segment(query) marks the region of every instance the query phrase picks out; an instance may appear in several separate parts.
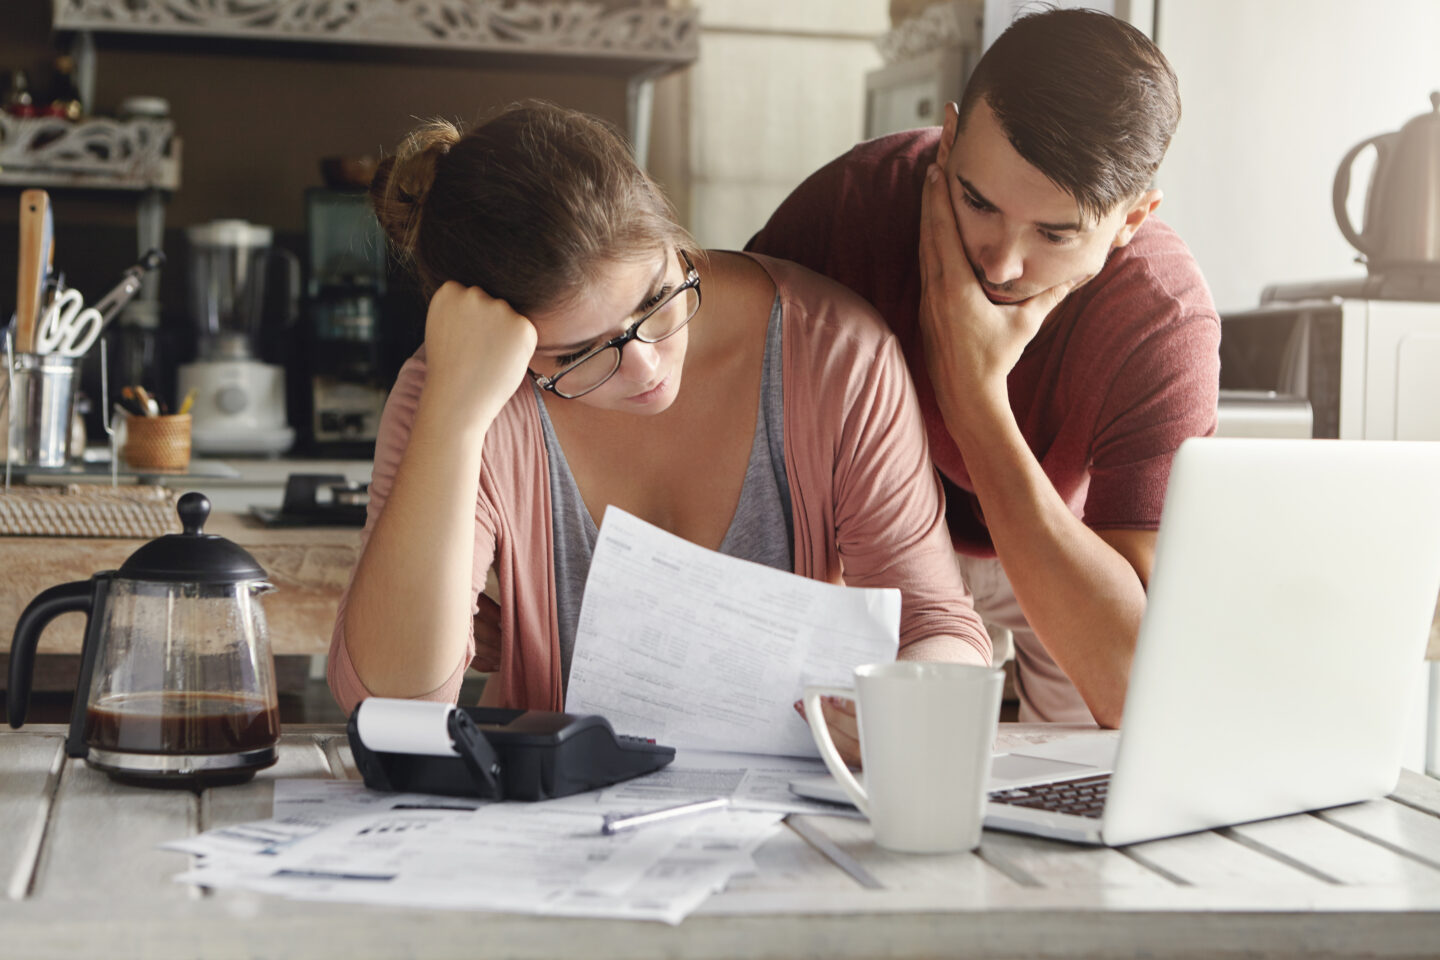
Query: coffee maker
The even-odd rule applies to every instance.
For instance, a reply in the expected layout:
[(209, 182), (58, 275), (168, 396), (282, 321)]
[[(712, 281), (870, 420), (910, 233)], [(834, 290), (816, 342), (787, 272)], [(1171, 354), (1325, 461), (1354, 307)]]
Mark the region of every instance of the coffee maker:
[(288, 321), (296, 317), (299, 285), (299, 264), (293, 254), (272, 246), (272, 228), (229, 218), (188, 227), (190, 312), (197, 327), (197, 360), (178, 368), (178, 391), (183, 397), (193, 391), (192, 449), (200, 453), (277, 455), (291, 448), (295, 432), (287, 423), (284, 367), (262, 361), (258, 340), (267, 305), (267, 277), (281, 266), (287, 283)]
[(312, 187), (305, 195), (310, 273), (306, 286), (305, 360), (299, 392), (305, 447), (315, 454), (369, 458), (372, 453), (389, 385), (381, 368), (382, 316), (387, 288), (386, 239), (363, 191)]

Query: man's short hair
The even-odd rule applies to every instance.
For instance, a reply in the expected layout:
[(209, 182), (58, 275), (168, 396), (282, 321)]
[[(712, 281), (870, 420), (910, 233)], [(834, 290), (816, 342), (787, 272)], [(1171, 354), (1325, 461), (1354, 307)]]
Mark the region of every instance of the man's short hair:
[(1150, 186), (1181, 116), (1177, 79), (1166, 58), (1146, 35), (1121, 19), (1087, 9), (1049, 9), (1020, 17), (998, 37), (974, 69), (959, 106), (961, 130), (976, 102), (983, 97), (1018, 154), (1076, 200), (1083, 218), (1098, 219)]

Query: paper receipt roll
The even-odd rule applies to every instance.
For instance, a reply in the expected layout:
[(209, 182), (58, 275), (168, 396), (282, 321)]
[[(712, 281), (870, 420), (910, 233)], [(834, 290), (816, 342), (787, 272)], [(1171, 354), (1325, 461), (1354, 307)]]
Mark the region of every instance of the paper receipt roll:
[(368, 749), (375, 752), (446, 756), (457, 756), (448, 727), (449, 716), (455, 708), (452, 704), (400, 699), (371, 697), (363, 701), (357, 709), (356, 724), (360, 739)]

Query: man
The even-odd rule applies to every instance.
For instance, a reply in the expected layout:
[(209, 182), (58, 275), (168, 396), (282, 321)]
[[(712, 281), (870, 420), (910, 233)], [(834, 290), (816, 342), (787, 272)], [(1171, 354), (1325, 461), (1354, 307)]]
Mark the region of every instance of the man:
[[(1051, 10), (1020, 18), (999, 37), (977, 66), (959, 105), (947, 105), (943, 128), (911, 131), (860, 144), (810, 177), (783, 203), (748, 248), (801, 262), (850, 286), (875, 304), (901, 341), (926, 417), (932, 457), (945, 482), (951, 533), (982, 617), (1012, 630), (1021, 720), (1120, 722), (1171, 459), (1185, 437), (1214, 433), (1217, 409), (1219, 320), (1198, 267), (1176, 233), (1152, 216), (1162, 196), (1151, 184), (1179, 118), (1178, 84), (1162, 53), (1144, 35), (1119, 19), (1088, 10)], [(848, 721), (826, 707), (833, 730)]]

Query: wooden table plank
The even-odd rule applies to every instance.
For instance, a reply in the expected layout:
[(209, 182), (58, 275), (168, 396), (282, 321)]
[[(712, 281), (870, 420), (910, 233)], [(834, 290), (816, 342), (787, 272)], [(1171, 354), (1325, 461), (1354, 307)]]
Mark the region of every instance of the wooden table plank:
[[(969, 899), (988, 896), (994, 887), (1017, 887), (1016, 881), (973, 852), (953, 854), (915, 855), (896, 853), (881, 848), (874, 843), (873, 829), (867, 820), (851, 817), (805, 816), (804, 821), (824, 834), (841, 850), (852, 858), (884, 887), (891, 890), (925, 889), (962, 891)], [(994, 834), (986, 833), (982, 840), (982, 847)]]
[(71, 761), (63, 769), (31, 896), (35, 899), (66, 902), (74, 899), (81, 890), (94, 895), (103, 891), (117, 899), (150, 902), (180, 901), (198, 895), (193, 888), (172, 882), (173, 876), (188, 867), (188, 855), (158, 849), (161, 843), (195, 834), (198, 817), (198, 795), (187, 790), (138, 787), (120, 784), (81, 761)]
[(274, 781), (281, 779), (331, 779), (330, 765), (318, 737), (308, 734), (287, 734), (282, 735), (276, 764), (258, 772), (254, 779), (245, 784), (208, 789), (201, 795), (199, 830), (203, 832), (214, 828), (270, 818), (273, 813)]
[(348, 739), (344, 734), (322, 738), (321, 743), (331, 767), (333, 777), (344, 779), (362, 779), (354, 760)]
[(1115, 849), (1087, 846), (997, 831), (985, 831), (979, 853), (987, 862), (1024, 886), (1082, 888), (1133, 887), (1166, 888), (1174, 886), (1172, 880)]
[(1123, 849), (1127, 856), (1182, 883), (1195, 886), (1223, 886), (1237, 884), (1309, 885), (1325, 883), (1322, 879), (1267, 853), (1264, 849), (1244, 844), (1219, 833), (1206, 832), (1130, 845)]
[(1316, 816), (1328, 822), (1383, 843), (1402, 855), (1410, 855), (1440, 869), (1440, 819), (1409, 806), (1386, 799), (1316, 812)]
[(27, 894), (36, 866), (64, 759), (63, 737), (30, 733), (7, 733), (4, 771), (0, 776), (0, 876), (4, 876), (6, 896), (12, 899), (23, 899)]
[(163, 911), (143, 912), (95, 897), (70, 904), (0, 903), (0, 925), (7, 954), (32, 960), (66, 960), (91, 956), (144, 957), (153, 960), (202, 957), (347, 958), (425, 957), (429, 960), (546, 960), (557, 957), (582, 957), (586, 960), (760, 960), (971, 957), (1107, 958), (1139, 955), (1157, 960), (1215, 960), (1222, 957), (1389, 958), (1433, 957), (1440, 927), (1435, 914), (1408, 912), (1349, 913), (1296, 910), (1270, 913), (1244, 910), (1172, 912), (1061, 909), (1040, 912), (999, 909), (901, 912), (885, 915), (858, 909), (838, 915), (696, 915), (679, 925), (356, 907), (341, 904), (266, 901), (260, 914), (241, 914), (226, 904), (202, 901), (166, 905)]
[(1400, 778), (1392, 798), (1408, 805), (1440, 817), (1440, 780), (1420, 774), (1410, 770), (1402, 770)]
[(1433, 884), (1440, 881), (1439, 871), (1311, 814), (1302, 814), (1234, 826), (1221, 831), (1241, 842), (1286, 859), (1312, 871), (1323, 880), (1348, 885)]
[(756, 873), (733, 877), (725, 891), (716, 896), (758, 893), (762, 892), (774, 895), (782, 895), (802, 885), (810, 889), (837, 890), (854, 890), (857, 883), (791, 829), (780, 831), (755, 852)]

